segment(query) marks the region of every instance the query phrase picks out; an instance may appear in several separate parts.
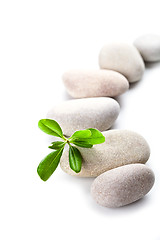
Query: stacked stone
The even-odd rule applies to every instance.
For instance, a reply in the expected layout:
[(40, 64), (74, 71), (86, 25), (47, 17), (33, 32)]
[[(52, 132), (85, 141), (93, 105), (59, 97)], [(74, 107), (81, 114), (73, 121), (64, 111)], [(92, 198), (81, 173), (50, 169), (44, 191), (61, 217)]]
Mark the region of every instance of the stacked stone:
[(77, 174), (70, 169), (68, 159), (68, 150), (64, 153), (60, 163), (62, 170), (71, 175), (82, 177), (97, 177), (93, 182), (91, 189), (91, 193), (96, 202), (103, 206), (110, 207), (118, 207), (126, 205), (136, 201), (146, 195), (152, 187), (155, 179), (153, 171), (148, 166), (144, 165), (148, 160), (150, 156), (150, 149), (148, 144), (142, 136), (134, 132), (126, 130), (108, 130), (113, 124), (119, 115), (120, 109), (118, 102), (110, 97), (116, 97), (127, 91), (130, 83), (137, 82), (142, 78), (145, 68), (144, 62), (154, 62), (160, 60), (160, 36), (150, 34), (142, 36), (136, 39), (133, 45), (118, 42), (107, 44), (101, 49), (99, 56), (99, 70), (71, 70), (63, 74), (63, 81), (67, 91), (72, 97), (78, 99), (66, 101), (56, 106), (49, 112), (47, 117), (56, 120), (62, 127), (63, 131), (66, 136), (72, 135), (75, 131), (90, 128), (96, 128), (102, 132), (106, 139), (105, 143), (97, 145), (90, 149), (79, 148), (83, 159), (81, 172)]

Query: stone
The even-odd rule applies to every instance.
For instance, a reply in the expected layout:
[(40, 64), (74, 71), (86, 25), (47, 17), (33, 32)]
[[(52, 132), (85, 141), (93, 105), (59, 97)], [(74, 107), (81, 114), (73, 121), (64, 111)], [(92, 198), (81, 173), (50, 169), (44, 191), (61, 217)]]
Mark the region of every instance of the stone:
[(82, 168), (80, 172), (76, 173), (70, 169), (69, 164), (69, 154), (67, 149), (63, 154), (60, 163), (60, 165), (63, 171), (71, 175), (82, 177), (96, 177), (104, 172), (117, 167), (128, 164), (135, 163), (140, 163), (145, 164), (149, 158), (150, 154), (150, 149), (148, 144), (144, 138), (140, 135), (132, 131), (126, 130), (110, 130), (102, 132), (105, 137), (105, 142), (101, 144), (95, 145), (91, 149), (77, 147), (80, 151), (83, 159), (82, 162)]
[(123, 166), (111, 170), (104, 173), (97, 177), (94, 181), (91, 186), (91, 194), (95, 201), (99, 204), (105, 207), (115, 208), (118, 207), (124, 206), (134, 202), (142, 198), (149, 192), (153, 185), (155, 180), (154, 174), (152, 170), (148, 167), (146, 165), (140, 164), (131, 164)]
[(145, 68), (143, 60), (140, 54), (134, 45), (130, 45), (126, 43), (109, 43), (111, 44), (106, 44), (101, 50), (99, 56), (99, 64), (101, 69), (107, 69), (116, 71), (120, 73), (126, 77), (130, 83), (133, 82), (139, 81), (142, 77)]
[(129, 84), (126, 78), (121, 74), (117, 72), (110, 70), (71, 70), (69, 71), (64, 73), (62, 77), (64, 85), (65, 85), (67, 91), (72, 97), (77, 98), (98, 97), (115, 97), (120, 95), (128, 90), (129, 86)]
[(135, 47), (137, 48), (141, 55), (144, 60), (144, 61), (149, 62), (153, 62), (160, 61), (160, 35), (150, 34), (145, 34), (147, 35), (143, 35), (137, 38), (134, 42)]
[(90, 128), (95, 128), (101, 131), (103, 131), (111, 127), (117, 118), (119, 114), (120, 110), (120, 107), (117, 101), (111, 98), (106, 97), (101, 97), (97, 98), (89, 98), (70, 100), (61, 103), (52, 108), (47, 115), (47, 118), (53, 119), (57, 121), (61, 127), (63, 131), (63, 133), (67, 136), (71, 136), (75, 131)]

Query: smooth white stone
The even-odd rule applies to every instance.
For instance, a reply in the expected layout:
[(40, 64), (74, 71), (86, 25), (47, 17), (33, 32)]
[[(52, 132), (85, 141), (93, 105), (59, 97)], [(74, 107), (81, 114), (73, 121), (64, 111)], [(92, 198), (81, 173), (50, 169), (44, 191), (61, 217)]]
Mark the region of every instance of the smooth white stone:
[(122, 74), (127, 78), (129, 82), (134, 82), (139, 81), (142, 77), (145, 68), (143, 60), (140, 54), (134, 45), (130, 45), (125, 43), (109, 43), (111, 44), (106, 44), (101, 50), (99, 56), (99, 64), (101, 69), (107, 69), (116, 71)]
[(140, 135), (132, 131), (124, 130), (110, 130), (102, 132), (105, 137), (105, 143), (101, 144), (95, 145), (90, 149), (77, 147), (80, 151), (83, 159), (81, 172), (76, 173), (70, 169), (69, 164), (69, 154), (67, 150), (63, 153), (60, 164), (63, 171), (71, 175), (82, 177), (95, 177), (99, 175), (108, 170), (124, 165), (134, 163), (146, 163), (149, 158), (150, 154), (150, 149), (148, 144), (144, 138)]
[(147, 35), (143, 35), (137, 38), (134, 42), (135, 47), (136, 47), (142, 56), (145, 62), (151, 62), (160, 61), (160, 35), (150, 34), (145, 34)]
[(59, 104), (52, 108), (47, 115), (47, 118), (53, 119), (57, 121), (61, 127), (63, 131), (63, 133), (67, 136), (71, 136), (75, 131), (90, 128), (96, 128), (101, 131), (103, 131), (111, 127), (119, 115), (120, 109), (118, 102), (111, 98), (106, 97), (101, 97), (97, 98), (88, 98), (72, 100), (66, 101)]
[(67, 91), (72, 97), (76, 98), (97, 97), (113, 97), (118, 96), (127, 91), (129, 87), (129, 85), (127, 79), (121, 74), (117, 72), (110, 70), (71, 70), (69, 71), (64, 73), (62, 78)]
[(146, 166), (142, 164), (131, 164), (123, 166), (111, 170), (102, 174), (96, 178), (92, 184), (91, 189), (91, 194), (95, 201), (99, 204), (106, 207), (120, 207), (134, 202), (140, 199), (146, 195), (149, 192), (153, 185), (155, 180), (154, 174), (152, 170)]

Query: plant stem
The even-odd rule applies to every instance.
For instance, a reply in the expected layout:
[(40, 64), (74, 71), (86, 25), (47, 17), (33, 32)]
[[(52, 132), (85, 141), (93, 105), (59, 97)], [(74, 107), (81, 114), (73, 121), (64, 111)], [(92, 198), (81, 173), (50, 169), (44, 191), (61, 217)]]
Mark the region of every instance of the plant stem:
[(64, 139), (66, 143), (70, 144), (70, 143), (69, 139), (63, 136), (63, 140)]

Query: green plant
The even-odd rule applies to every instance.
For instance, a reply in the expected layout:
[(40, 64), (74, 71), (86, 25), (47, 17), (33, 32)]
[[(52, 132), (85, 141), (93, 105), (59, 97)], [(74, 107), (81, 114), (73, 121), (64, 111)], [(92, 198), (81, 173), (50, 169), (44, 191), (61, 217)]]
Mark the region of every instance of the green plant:
[(70, 138), (66, 138), (63, 134), (62, 130), (58, 123), (54, 120), (48, 119), (41, 119), (38, 123), (39, 128), (44, 132), (50, 135), (52, 135), (61, 138), (61, 141), (56, 141), (51, 143), (51, 147), (50, 145), (49, 148), (54, 150), (54, 151), (47, 155), (40, 163), (37, 169), (38, 174), (43, 181), (46, 181), (50, 177), (57, 167), (60, 161), (65, 145), (68, 144), (69, 146), (69, 164), (71, 169), (77, 173), (81, 171), (82, 159), (82, 157), (80, 151), (74, 146), (72, 144), (82, 148), (92, 148), (93, 145), (103, 143), (105, 140), (105, 138), (101, 132), (96, 129), (91, 128), (84, 130), (76, 131)]

